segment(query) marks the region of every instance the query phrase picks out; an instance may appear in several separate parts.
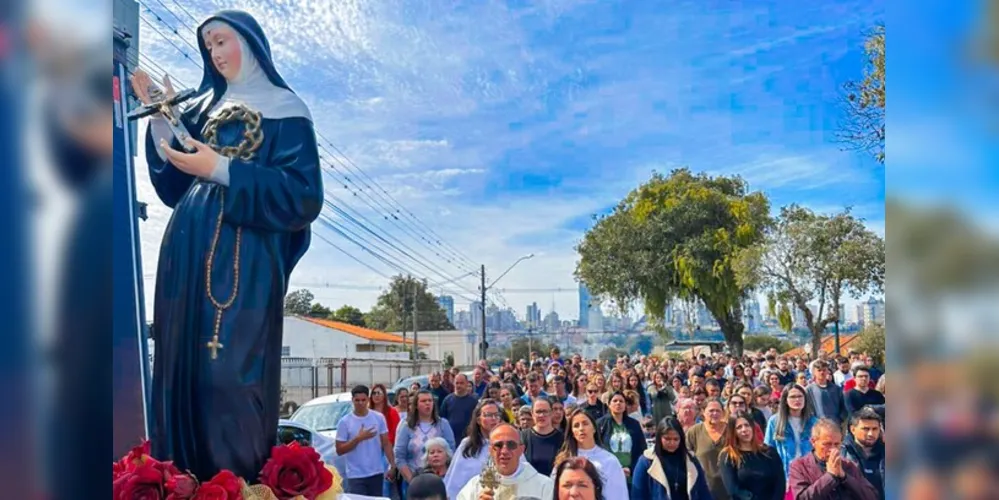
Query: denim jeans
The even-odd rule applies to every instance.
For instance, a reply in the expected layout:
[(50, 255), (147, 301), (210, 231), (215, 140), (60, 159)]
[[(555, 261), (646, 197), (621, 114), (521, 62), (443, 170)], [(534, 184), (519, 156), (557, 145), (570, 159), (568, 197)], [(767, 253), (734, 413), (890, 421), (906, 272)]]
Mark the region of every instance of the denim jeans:
[(384, 474), (378, 474), (373, 476), (362, 478), (348, 478), (346, 491), (347, 493), (363, 495), (377, 497), (383, 495), (383, 490)]

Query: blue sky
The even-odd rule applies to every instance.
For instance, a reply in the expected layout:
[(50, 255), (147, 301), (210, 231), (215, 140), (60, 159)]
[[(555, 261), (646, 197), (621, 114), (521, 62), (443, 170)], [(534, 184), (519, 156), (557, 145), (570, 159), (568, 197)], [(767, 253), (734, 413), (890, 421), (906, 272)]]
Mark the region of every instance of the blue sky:
[[(430, 269), (410, 261), (405, 266), (434, 283), (483, 263), (493, 278), (521, 255), (537, 253), (506, 276), (497, 288), (574, 288), (575, 245), (595, 214), (606, 211), (653, 172), (684, 166), (716, 174), (738, 174), (769, 195), (775, 208), (794, 201), (827, 213), (849, 205), (877, 231), (884, 234), (885, 169), (861, 153), (841, 150), (833, 135), (841, 113), (837, 101), (842, 83), (862, 74), (862, 34), (885, 16), (880, 2), (498, 2), (401, 2), (393, 1), (279, 2), (253, 0), (237, 4), (257, 16), (269, 36), (280, 71), (311, 107), (318, 131), (375, 182), (334, 162), (353, 182), (344, 182), (335, 171), (326, 179), (328, 200), (368, 219), (379, 233), (422, 254)], [(332, 284), (312, 289), (319, 300), (335, 308), (345, 303), (368, 309), (386, 279), (330, 246), (331, 242), (386, 275), (395, 271), (325, 226), (316, 223), (314, 244), (293, 276), (293, 284)], [(141, 158), (138, 162), (140, 195), (151, 204), (151, 220), (141, 228), (149, 302), (155, 258), (169, 212), (154, 198)], [(142, 53), (188, 85), (198, 82), (201, 73), (161, 36), (142, 22)], [(490, 298), (511, 306), (521, 316), (530, 301), (567, 319), (577, 317), (576, 294), (560, 292), (510, 292)], [(142, 15), (165, 34), (167, 23), (193, 44), (192, 19), (167, 0), (176, 18), (154, 0), (141, 2), (162, 16), (162, 23), (143, 9)], [(390, 197), (420, 220), (407, 226), (386, 221)], [(468, 277), (443, 288), (458, 291), (457, 308), (462, 310), (475, 293), (476, 281)], [(197, 18), (238, 3), (183, 4)], [(431, 227), (448, 246), (411, 237), (421, 223)], [(435, 254), (453, 255), (456, 247), (464, 257), (449, 263)], [(177, 36), (169, 36), (176, 45), (187, 48)]]

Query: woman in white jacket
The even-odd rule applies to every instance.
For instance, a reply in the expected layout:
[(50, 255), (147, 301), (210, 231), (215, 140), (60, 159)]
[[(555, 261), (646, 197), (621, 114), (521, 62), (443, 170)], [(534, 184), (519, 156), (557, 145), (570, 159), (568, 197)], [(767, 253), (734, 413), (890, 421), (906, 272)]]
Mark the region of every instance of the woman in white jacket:
[(454, 453), (451, 464), (444, 478), (445, 484), (449, 498), (456, 498), (462, 487), (478, 474), (489, 457), (489, 442), (488, 435), (501, 421), (501, 408), (498, 402), (487, 398), (480, 401), (473, 411), (470, 423), (467, 429), (466, 436), (460, 443)]
[(555, 459), (553, 471), (557, 471), (560, 464), (570, 458), (575, 457), (583, 457), (592, 462), (600, 474), (603, 484), (603, 500), (617, 500), (621, 498), (627, 498), (628, 492), (626, 479), (618, 458), (602, 447), (599, 436), (596, 431), (596, 424), (592, 417), (585, 411), (577, 408), (570, 413), (567, 419), (568, 424), (566, 436), (561, 449)]

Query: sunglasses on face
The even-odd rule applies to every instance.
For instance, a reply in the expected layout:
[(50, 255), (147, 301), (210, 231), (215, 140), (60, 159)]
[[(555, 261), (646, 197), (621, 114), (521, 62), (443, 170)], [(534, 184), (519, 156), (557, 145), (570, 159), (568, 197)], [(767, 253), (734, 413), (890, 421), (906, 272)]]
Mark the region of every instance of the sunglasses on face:
[(499, 441), (491, 443), (491, 447), (495, 450), (500, 451), (505, 447), (506, 449), (511, 451), (515, 450), (520, 446), (519, 442), (511, 440), (505, 441)]

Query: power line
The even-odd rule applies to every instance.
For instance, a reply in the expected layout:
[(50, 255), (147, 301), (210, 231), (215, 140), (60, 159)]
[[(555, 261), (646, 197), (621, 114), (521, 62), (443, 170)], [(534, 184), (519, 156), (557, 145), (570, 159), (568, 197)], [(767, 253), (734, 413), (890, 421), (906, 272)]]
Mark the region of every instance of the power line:
[[(332, 158), (347, 169), (352, 166), (355, 171), (363, 176), (361, 182), (382, 199), (391, 201), (387, 204), (395, 203), (396, 209), (389, 208), (368, 194), (368, 199), (361, 198), (375, 212), (380, 211), (367, 200), (374, 200), (382, 210), (386, 210), (390, 213), (384, 216), (386, 220), (393, 220), (412, 237), (423, 241), (439, 257), (450, 263), (454, 260), (464, 260), (467, 266), (469, 261), (463, 255), (452, 248), (450, 256), (444, 256), (432, 248), (433, 243), (423, 235), (419, 234), (420, 230), (413, 231), (413, 225), (406, 226), (405, 221), (398, 217), (397, 213), (406, 213), (414, 220), (422, 225), (426, 231), (433, 235), (436, 239), (437, 246), (447, 253), (448, 251), (440, 236), (396, 200), (368, 174), (362, 170), (334, 144), (317, 130), (317, 135), (331, 147), (339, 153), (339, 157), (333, 154), (321, 143), (316, 144)], [(201, 70), (202, 66), (192, 59), (188, 54), (148, 21), (144, 17), (142, 20), (170, 44), (187, 59)], [(179, 37), (179, 31), (146, 5), (142, 6), (172, 32)], [(160, 0), (156, 0), (166, 11), (170, 12), (179, 23), (197, 36), (196, 32)], [(330, 168), (337, 173), (349, 184), (357, 186), (346, 173), (339, 170), (332, 163), (328, 162)], [(357, 196), (357, 192), (350, 189), (346, 183), (343, 187)], [(195, 18), (178, 4), (193, 20)], [(374, 183), (377, 188), (368, 183), (364, 178)], [(190, 43), (184, 40), (187, 45), (194, 48)]]
[(140, 15), (140, 20), (167, 42), (171, 45), (182, 55), (189, 61), (203, 71), (203, 66), (191, 57), (185, 50), (181, 48), (168, 37), (164, 34), (149, 21), (145, 17)]
[[(200, 53), (200, 49), (192, 44), (188, 39), (181, 36), (176, 27), (173, 26), (165, 20), (156, 12), (143, 2), (138, 2), (147, 13), (155, 17), (157, 21), (164, 25), (187, 45), (195, 51), (195, 53)], [(156, 0), (162, 5), (163, 5), (160, 0)]]
[(200, 21), (196, 18), (177, 0), (173, 0), (173, 3), (177, 5), (177, 7), (189, 17), (190, 17), (195, 24), (200, 24)]

